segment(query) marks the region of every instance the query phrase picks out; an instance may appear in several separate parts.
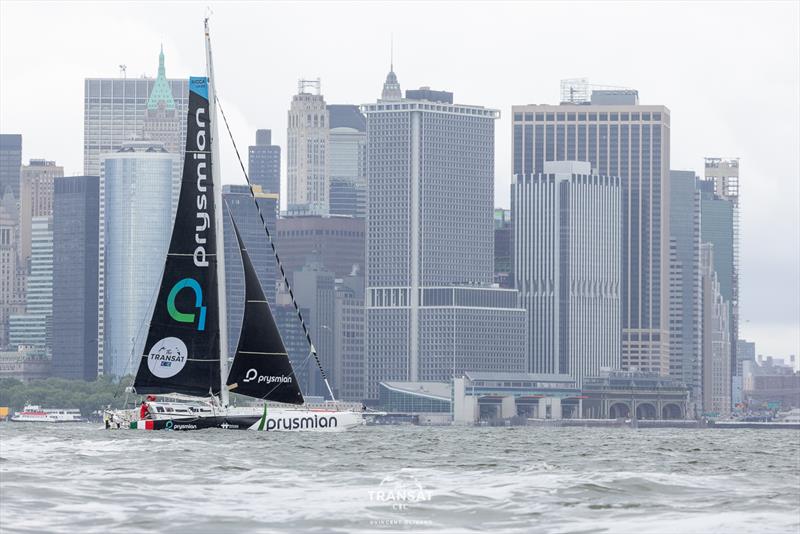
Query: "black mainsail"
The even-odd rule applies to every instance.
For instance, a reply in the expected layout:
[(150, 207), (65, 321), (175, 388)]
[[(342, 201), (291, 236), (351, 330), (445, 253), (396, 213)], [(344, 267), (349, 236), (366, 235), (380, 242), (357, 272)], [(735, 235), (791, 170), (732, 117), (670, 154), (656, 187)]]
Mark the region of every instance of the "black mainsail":
[(208, 77), (191, 77), (187, 125), (186, 148), (180, 195), (167, 259), (144, 350), (134, 384), (137, 394), (178, 393), (196, 396), (217, 395), (221, 390), (220, 367), (220, 321), (218, 289), (216, 224), (211, 149), (212, 136)]
[(304, 399), (285, 347), (256, 273), (232, 216), (231, 221), (240, 251), (244, 273), (245, 301), (241, 332), (234, 360), (226, 383), (230, 391), (252, 397), (284, 403), (302, 404)]

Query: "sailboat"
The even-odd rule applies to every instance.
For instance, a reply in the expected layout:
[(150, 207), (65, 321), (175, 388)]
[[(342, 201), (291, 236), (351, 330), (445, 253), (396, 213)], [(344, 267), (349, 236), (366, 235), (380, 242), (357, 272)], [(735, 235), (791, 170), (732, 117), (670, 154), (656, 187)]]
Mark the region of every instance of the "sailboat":
[[(223, 219), (217, 121), (217, 102), (208, 23), (205, 19), (206, 77), (190, 77), (185, 158), (180, 195), (161, 283), (132, 390), (138, 395), (147, 395), (139, 410), (110, 410), (105, 414), (106, 428), (189, 430), (208, 428), (245, 429), (268, 431), (341, 431), (363, 424), (363, 416), (356, 404), (336, 402), (297, 304), (295, 309), (309, 344), (309, 357), (314, 357), (332, 401), (314, 405), (306, 403), (289, 357), (254, 268), (235, 223), (231, 220), (244, 271), (245, 305), (238, 345), (229, 370), (227, 351), (228, 344)], [(240, 407), (230, 405), (230, 392), (261, 400), (262, 404)], [(294, 303), (294, 296), (281, 266), (284, 281)], [(264, 224), (265, 234), (275, 250), (268, 228)]]

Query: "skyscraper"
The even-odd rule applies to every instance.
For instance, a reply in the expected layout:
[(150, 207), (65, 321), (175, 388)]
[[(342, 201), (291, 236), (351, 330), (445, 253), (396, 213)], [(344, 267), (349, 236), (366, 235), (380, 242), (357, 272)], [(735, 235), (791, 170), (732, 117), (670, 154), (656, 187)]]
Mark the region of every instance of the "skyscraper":
[(168, 151), (176, 148), (177, 162), (173, 167), (171, 190), (171, 208), (173, 215), (177, 204), (185, 144), (186, 118), (188, 110), (188, 79), (167, 79), (164, 64), (163, 49), (159, 55), (158, 78), (125, 79), (86, 79), (84, 97), (84, 175), (100, 175), (99, 194), (100, 199), (98, 249), (98, 364), (101, 374), (104, 360), (105, 340), (105, 313), (106, 257), (105, 253), (106, 235), (106, 192), (105, 175), (100, 168), (105, 157), (118, 151), (122, 145), (134, 139), (157, 138), (149, 142)]
[[(180, 136), (178, 143), (181, 155), (185, 144), (185, 126), (188, 107), (188, 78), (174, 79), (166, 79), (162, 52), (159, 57), (159, 77), (130, 79), (124, 78), (86, 78), (84, 86), (84, 175), (99, 176), (102, 155), (115, 152), (124, 143), (144, 136), (146, 119), (151, 111), (151, 119), (155, 119), (152, 112), (157, 111), (159, 99), (169, 102), (168, 95), (164, 88), (169, 86), (179, 124), (178, 132)], [(173, 129), (171, 124), (165, 124), (163, 129), (156, 124), (151, 123), (148, 127), (149, 135), (162, 134)], [(172, 142), (167, 142), (167, 149), (171, 148)], [(165, 111), (169, 111), (170, 105), (165, 105)], [(101, 201), (103, 188), (101, 183)], [(159, 89), (154, 94), (154, 87)], [(156, 96), (155, 102), (151, 97)]]
[(173, 209), (172, 198), (174, 167), (180, 164), (177, 154), (168, 153), (161, 144), (147, 141), (136, 141), (125, 144), (115, 153), (106, 155), (102, 165), (100, 182), (105, 184), (103, 231), (99, 232), (104, 238), (105, 272), (98, 299), (104, 307), (100, 309), (104, 316), (103, 335), (97, 337), (104, 343), (103, 360), (97, 363), (104, 373), (120, 377), (135, 371), (130, 358), (142, 353), (146, 330), (143, 326), (148, 319), (147, 314), (157, 293), (171, 233)]
[[(330, 186), (328, 149), (329, 137), (329, 113), (322, 95), (320, 81), (300, 80), (298, 84), (298, 94), (294, 95), (288, 115), (287, 150), (288, 212), (296, 214), (327, 215), (329, 211), (329, 190)], [(315, 93), (306, 92), (310, 87)]]
[(669, 198), (670, 112), (666, 107), (658, 105), (639, 105), (637, 92), (630, 90), (593, 90), (590, 101), (563, 103), (559, 105), (526, 105), (513, 107), (513, 172), (519, 175), (542, 174), (545, 162), (566, 160), (589, 161), (595, 175), (620, 177), (622, 184), (622, 222), (623, 228), (622, 251), (622, 366), (667, 373), (669, 368), (668, 325), (669, 241)]
[[(309, 330), (321, 363), (326, 372), (330, 372), (333, 367), (335, 350), (334, 337), (335, 292), (334, 275), (317, 262), (310, 261), (299, 271), (294, 273), (293, 291), (298, 305), (309, 310), (303, 317)], [(304, 367), (303, 372), (306, 377), (307, 388), (302, 389), (311, 395), (326, 396), (327, 392), (315, 362), (309, 361)]]
[(585, 377), (599, 376), (601, 369), (618, 369), (621, 361), (620, 287), (621, 283), (621, 190), (619, 177), (592, 176), (589, 162), (544, 162), (544, 174), (517, 176), (512, 186), (512, 210), (514, 214), (514, 265), (515, 285), (528, 312), (528, 349), (530, 357), (528, 372), (570, 374), (580, 388)]
[(97, 292), (99, 201), (99, 178), (91, 176), (74, 176), (57, 178), (54, 185), (53, 212), (53, 299), (52, 372), (54, 376), (71, 379), (93, 380), (98, 374), (97, 355)]
[(32, 217), (52, 217), (52, 211), (54, 179), (63, 176), (63, 167), (56, 165), (54, 161), (49, 161), (41, 159), (32, 159), (29, 163), (21, 168), (20, 189), (20, 259), (26, 266), (29, 261), (31, 254), (31, 231)]
[(701, 217), (700, 194), (697, 188), (697, 179), (693, 171), (681, 171), (671, 170), (670, 175), (670, 209), (669, 216), (671, 240), (674, 247), (674, 257), (671, 263), (672, 274), (670, 300), (670, 375), (688, 386), (692, 396), (692, 401), (699, 404), (702, 399), (702, 323), (701, 319), (702, 303), (700, 260), (701, 232)]
[(702, 389), (704, 413), (716, 414), (716, 417), (725, 417), (731, 412), (731, 382), (730, 306), (722, 295), (718, 274), (714, 268), (715, 262), (714, 258), (715, 248), (713, 244), (704, 242), (701, 247), (702, 298), (703, 360), (702, 368), (703, 384)]
[(244, 273), (239, 249), (231, 224), (231, 216), (236, 224), (265, 295), (271, 308), (275, 309), (276, 281), (276, 262), (253, 197), (258, 205), (273, 238), (275, 238), (278, 195), (262, 192), (261, 186), (253, 185), (253, 195), (248, 185), (223, 185), (223, 220), (225, 243), (226, 278), (229, 353), (233, 355), (238, 344), (244, 310)]
[(9, 344), (13, 347), (22, 345), (40, 348), (49, 352), (52, 320), (53, 276), (53, 246), (52, 215), (33, 217), (31, 221), (31, 245), (30, 268), (26, 281), (25, 304), (25, 314), (11, 315), (9, 319)]
[(713, 183), (713, 190), (716, 196), (730, 202), (732, 207), (732, 262), (731, 283), (729, 300), (731, 311), (730, 325), (731, 329), (732, 358), (732, 372), (741, 367), (737, 362), (737, 343), (739, 331), (739, 319), (740, 315), (739, 302), (740, 270), (740, 232), (739, 228), (740, 208), (740, 195), (739, 176), (740, 164), (738, 158), (729, 158), (707, 157), (705, 161), (705, 181)]
[(364, 387), (365, 383), (364, 320), (365, 315), (364, 300), (364, 277), (357, 275), (335, 279), (334, 344), (334, 359), (332, 367), (329, 371), (332, 377), (332, 386), (337, 393), (337, 398), (349, 401), (362, 401), (365, 397)]
[(24, 313), (24, 271), (19, 260), (19, 221), (17, 201), (9, 185), (0, 196), (0, 349), (8, 345), (8, 322), (11, 315)]
[(736, 208), (734, 202), (728, 198), (718, 194), (715, 182), (711, 180), (700, 180), (698, 184), (701, 198), (700, 202), (701, 210), (701, 239), (704, 244), (709, 244), (713, 245), (712, 266), (715, 273), (715, 282), (719, 287), (720, 298), (729, 314), (725, 321), (729, 330), (727, 338), (728, 350), (731, 359), (726, 368), (730, 372), (729, 383), (737, 367), (735, 356), (735, 337), (737, 333), (735, 325), (734, 307), (733, 303), (737, 297), (738, 291), (736, 285), (737, 280), (735, 259), (736, 247), (735, 243), (736, 237), (735, 228)]
[(369, 187), (367, 241), (366, 321), (367, 339), (367, 397), (376, 399), (379, 380), (427, 381), (446, 380), (465, 370), (521, 372), (525, 370), (525, 312), (516, 305), (516, 292), (491, 287), (494, 275), (493, 242), (494, 123), (500, 112), (482, 107), (450, 103), (443, 92), (429, 92), (426, 96), (440, 100), (396, 99), (399, 88), (395, 74), (390, 72), (382, 95), (390, 97), (361, 107), (367, 118), (367, 173)]
[(328, 105), (330, 130), (328, 150), (330, 179), (329, 210), (332, 215), (344, 215), (356, 217), (365, 217), (367, 192), (366, 175), (366, 119), (356, 105)]
[(22, 158), (22, 136), (19, 134), (0, 134), (0, 196), (4, 195), (6, 190), (10, 189), (15, 199), (19, 199), (20, 177), (20, 173)]
[(256, 131), (256, 144), (248, 147), (248, 174), (252, 184), (260, 186), (263, 193), (280, 195), (280, 164), (281, 158), (280, 146), (271, 144), (271, 130), (267, 129), (260, 129)]

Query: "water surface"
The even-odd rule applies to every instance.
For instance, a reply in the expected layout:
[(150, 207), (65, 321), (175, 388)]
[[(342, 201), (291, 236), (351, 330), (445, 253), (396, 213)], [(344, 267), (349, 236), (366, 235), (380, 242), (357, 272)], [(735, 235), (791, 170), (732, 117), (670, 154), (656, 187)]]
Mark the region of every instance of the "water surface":
[(52, 425), (0, 423), (0, 531), (9, 532), (103, 533), (108, 532), (310, 532), (473, 531), (565, 533), (800, 533), (800, 431), (782, 430), (563, 428), (364, 427), (347, 433), (266, 433), (214, 430), (186, 432), (102, 431), (96, 424)]

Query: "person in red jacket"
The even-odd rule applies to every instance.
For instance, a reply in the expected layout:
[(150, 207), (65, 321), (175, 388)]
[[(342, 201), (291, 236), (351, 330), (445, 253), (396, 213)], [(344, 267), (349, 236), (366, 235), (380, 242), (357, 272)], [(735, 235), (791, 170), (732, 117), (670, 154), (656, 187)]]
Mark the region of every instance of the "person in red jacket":
[(146, 402), (143, 400), (140, 407), (140, 420), (143, 420), (149, 417), (150, 413), (149, 408)]

